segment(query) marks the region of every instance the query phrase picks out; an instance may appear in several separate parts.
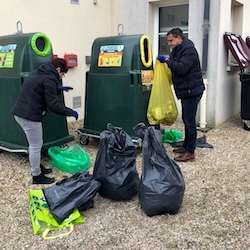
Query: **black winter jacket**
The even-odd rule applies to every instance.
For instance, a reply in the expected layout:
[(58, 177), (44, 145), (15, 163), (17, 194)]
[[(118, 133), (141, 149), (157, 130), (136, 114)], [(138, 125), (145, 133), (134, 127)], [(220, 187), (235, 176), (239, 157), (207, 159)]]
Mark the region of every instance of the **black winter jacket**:
[(48, 109), (52, 112), (56, 113), (60, 115), (69, 116), (73, 116), (72, 109), (66, 107), (58, 102), (58, 89), (60, 82), (60, 77), (55, 67), (50, 63), (39, 66), (39, 68), (30, 73), (28, 77), (25, 80), (22, 86), (17, 100), (11, 111), (15, 115), (29, 120), (41, 122), (44, 114)]
[(184, 38), (181, 44), (175, 47), (170, 54), (170, 59), (167, 63), (172, 73), (172, 78), (175, 91), (177, 98), (181, 99), (197, 95), (203, 92), (205, 88), (203, 81), (199, 58), (196, 50), (192, 41), (186, 38)]

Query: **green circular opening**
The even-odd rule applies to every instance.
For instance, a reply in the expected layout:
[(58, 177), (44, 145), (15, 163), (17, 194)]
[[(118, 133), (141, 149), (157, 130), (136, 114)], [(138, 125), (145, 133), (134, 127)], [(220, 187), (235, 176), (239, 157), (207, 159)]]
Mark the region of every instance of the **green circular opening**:
[(32, 49), (37, 55), (42, 56), (46, 56), (50, 54), (51, 50), (51, 44), (49, 39), (45, 34), (41, 33), (35, 33), (31, 39), (31, 45)]

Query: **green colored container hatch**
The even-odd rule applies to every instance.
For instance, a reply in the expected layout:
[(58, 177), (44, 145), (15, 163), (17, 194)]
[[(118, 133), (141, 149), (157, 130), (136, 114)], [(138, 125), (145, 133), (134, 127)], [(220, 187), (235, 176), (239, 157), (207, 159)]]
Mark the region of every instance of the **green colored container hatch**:
[(151, 47), (149, 38), (145, 35), (123, 35), (121, 36), (105, 37), (95, 39), (92, 49), (90, 69), (87, 73), (86, 78), (86, 89), (85, 108), (84, 127), (77, 131), (83, 135), (89, 135), (94, 137), (98, 137), (100, 133), (107, 128), (107, 122), (115, 126), (120, 127), (133, 138), (137, 138), (132, 128), (138, 123), (142, 122), (149, 126), (147, 119), (147, 110), (153, 77), (153, 69)]
[[(0, 122), (0, 149), (12, 152), (21, 152), (28, 153), (28, 144), (24, 133), (11, 114), (11, 110), (16, 100), (23, 82), (28, 75), (32, 71), (42, 64), (51, 61), (53, 58), (53, 54), (50, 39), (44, 34), (39, 32), (37, 33), (20, 33), (0, 37)], [(43, 150), (46, 150), (50, 147), (56, 145), (62, 145), (65, 143), (74, 139), (74, 137), (68, 134), (68, 129), (66, 117), (49, 112), (45, 116), (43, 121), (44, 139)], [(64, 98), (62, 94), (59, 99), (64, 105)]]

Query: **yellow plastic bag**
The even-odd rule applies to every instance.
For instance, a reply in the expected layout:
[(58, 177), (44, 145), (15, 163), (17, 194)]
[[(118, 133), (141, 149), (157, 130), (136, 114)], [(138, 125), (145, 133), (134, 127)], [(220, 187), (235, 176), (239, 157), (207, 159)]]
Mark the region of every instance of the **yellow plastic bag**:
[(176, 120), (178, 116), (178, 111), (171, 87), (172, 83), (172, 77), (171, 72), (166, 63), (160, 63), (159, 60), (156, 60), (155, 67), (154, 71), (153, 84), (150, 96), (148, 108), (147, 113), (147, 118), (150, 125), (163, 124), (168, 125), (172, 125)]

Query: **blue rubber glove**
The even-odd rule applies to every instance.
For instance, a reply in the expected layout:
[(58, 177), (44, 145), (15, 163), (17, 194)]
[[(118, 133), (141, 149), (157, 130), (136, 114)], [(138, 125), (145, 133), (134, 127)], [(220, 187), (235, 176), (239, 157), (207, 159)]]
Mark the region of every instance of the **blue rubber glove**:
[(73, 115), (77, 121), (78, 119), (78, 112), (74, 110), (72, 111), (73, 113)]
[(73, 90), (73, 88), (68, 86), (61, 86), (60, 85), (59, 90), (68, 92), (69, 90)]
[(165, 56), (160, 55), (156, 58), (162, 63), (166, 62), (167, 57)]

